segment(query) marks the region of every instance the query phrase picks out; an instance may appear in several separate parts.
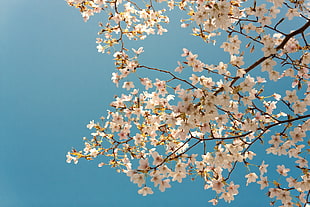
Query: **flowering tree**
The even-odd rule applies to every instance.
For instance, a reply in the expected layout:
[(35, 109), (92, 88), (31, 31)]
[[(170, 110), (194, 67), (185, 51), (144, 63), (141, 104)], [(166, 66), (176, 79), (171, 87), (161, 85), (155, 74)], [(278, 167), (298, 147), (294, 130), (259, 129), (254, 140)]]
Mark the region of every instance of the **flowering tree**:
[[(310, 142), (307, 138), (307, 132), (310, 128), (309, 110), (310, 100), (309, 65), (310, 59), (307, 31), (310, 25), (309, 10), (309, 3), (302, 0), (270, 0), (266, 1), (226, 0), (153, 0), (145, 1), (123, 0), (67, 0), (68, 4), (79, 9), (85, 21), (96, 13), (101, 13), (104, 20), (100, 25), (97, 52), (112, 54), (117, 71), (112, 74), (112, 80), (117, 86), (121, 84), (129, 93), (117, 96), (111, 104), (113, 110), (109, 111), (107, 117), (102, 117), (100, 122), (91, 121), (86, 127), (94, 130), (91, 140), (84, 138), (85, 146), (83, 151), (73, 150), (67, 154), (67, 161), (76, 163), (82, 158), (89, 160), (100, 157), (104, 160), (99, 166), (109, 165), (126, 174), (139, 188), (138, 193), (144, 196), (153, 193), (152, 187), (158, 187), (162, 192), (171, 187), (171, 182), (199, 176), (204, 182), (205, 189), (213, 190), (216, 194), (215, 198), (209, 201), (215, 206), (220, 198), (230, 203), (238, 193), (239, 184), (232, 182), (232, 175), (236, 169), (244, 166), (248, 172), (245, 176), (246, 185), (255, 182), (265, 189), (273, 204), (284, 206), (306, 206), (310, 199), (310, 173), (307, 158)], [(180, 26), (184, 28), (192, 28), (192, 34), (207, 44), (212, 43), (219, 46), (230, 57), (230, 61), (222, 61), (216, 64), (205, 63), (191, 52), (192, 48), (184, 49), (176, 68), (167, 70), (139, 63), (139, 57), (144, 51), (143, 47), (136, 49), (128, 49), (126, 44), (130, 41), (142, 40), (151, 35), (163, 35), (167, 30), (164, 25), (169, 23), (168, 10), (178, 9), (184, 12)], [(267, 172), (268, 160), (255, 164), (256, 149), (263, 149), (265, 153), (275, 156), (284, 156), (295, 164), (289, 167), (280, 162), (276, 167), (275, 172), (280, 178), (276, 180)], [(149, 77), (142, 77), (139, 71), (148, 70)], [(287, 24), (294, 24), (294, 31), (286, 31)], [(224, 36), (227, 37), (227, 41), (215, 42)], [(255, 61), (246, 59), (250, 55), (256, 57)], [(159, 79), (155, 72), (160, 72), (164, 78)], [(186, 76), (185, 71), (192, 71), (190, 77)], [(270, 88), (270, 82), (277, 86)]]

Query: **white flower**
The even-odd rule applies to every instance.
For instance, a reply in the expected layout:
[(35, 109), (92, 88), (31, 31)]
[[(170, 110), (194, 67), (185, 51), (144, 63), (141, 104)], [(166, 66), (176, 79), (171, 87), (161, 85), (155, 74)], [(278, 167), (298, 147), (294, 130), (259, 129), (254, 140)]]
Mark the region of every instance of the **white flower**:
[(268, 183), (267, 177), (261, 177), (261, 180), (257, 182), (257, 183), (261, 185), (261, 189), (260, 187), (261, 190), (270, 185)]
[(133, 52), (138, 55), (144, 52), (143, 47), (141, 47), (137, 50), (136, 50), (132, 48)]
[(161, 192), (164, 192), (166, 188), (170, 188), (171, 187), (170, 183), (169, 185), (170, 179), (164, 179), (166, 180), (162, 180), (159, 185), (160, 185), (159, 188)]
[(310, 64), (310, 53), (308, 52), (306, 52), (302, 57), (302, 63), (306, 65), (309, 64)]
[(71, 156), (71, 154), (69, 151), (66, 156), (67, 158), (66, 162), (68, 163), (72, 163), (70, 162), (73, 161), (75, 165), (76, 164), (78, 163), (78, 159), (75, 157)]
[(148, 170), (149, 168), (148, 158), (144, 159), (140, 159), (139, 161), (139, 165), (140, 164), (138, 168), (140, 170)]
[(216, 180), (212, 181), (212, 190), (217, 191), (215, 192), (219, 193), (224, 191), (224, 187), (223, 189), (224, 185), (223, 182), (219, 180)]
[(274, 47), (275, 45), (273, 41), (268, 41), (264, 42), (264, 47), (262, 49), (263, 53), (264, 51), (264, 56), (267, 57), (271, 55), (276, 53), (276, 49)]
[(143, 195), (144, 196), (148, 195), (149, 194), (153, 194), (153, 192), (151, 188), (147, 187), (143, 187), (142, 189), (138, 190), (138, 193)]
[(250, 173), (245, 176), (247, 178), (247, 182), (246, 185), (250, 184), (248, 183), (256, 182), (256, 179), (259, 177), (254, 173)]
[(294, 112), (296, 114), (302, 114), (307, 111), (307, 104), (305, 102), (301, 101), (296, 101), (293, 106)]
[(268, 71), (268, 72), (273, 70), (273, 68), (276, 64), (276, 62), (270, 58), (266, 59), (261, 65), (262, 69), (261, 70), (262, 72), (267, 71)]
[(135, 173), (137, 174), (133, 174), (131, 177), (132, 182), (138, 184), (139, 188), (140, 187), (145, 183), (145, 178), (144, 174), (139, 174)]
[(133, 83), (134, 82), (124, 82), (123, 86), (121, 87), (123, 88), (127, 88), (125, 89), (130, 90), (130, 88), (134, 88), (135, 87)]
[(98, 157), (96, 156), (100, 153), (99, 152), (96, 148), (92, 148), (89, 152), (90, 152), (90, 156), (94, 157)]
[(158, 152), (154, 151), (153, 153), (152, 151), (152, 156), (154, 160), (153, 162), (153, 166), (154, 164), (155, 166), (161, 164), (163, 161), (162, 155), (161, 157)]
[(264, 163), (266, 162), (263, 161), (259, 168), (260, 172), (260, 176), (261, 176), (265, 173), (267, 172), (267, 167), (270, 165)]
[(291, 102), (295, 102), (298, 98), (298, 96), (296, 94), (296, 90), (291, 91), (287, 90), (286, 91), (286, 95), (283, 99), (287, 101), (293, 103)]
[(291, 171), (290, 170), (289, 168), (285, 168), (285, 166), (283, 165), (277, 165), (277, 171), (280, 175), (285, 176), (287, 176), (287, 172)]
[(303, 141), (303, 137), (307, 136), (305, 135), (307, 134), (303, 131), (302, 130), (300, 127), (295, 127), (293, 131), (290, 131), (290, 135), (292, 139), (293, 142), (295, 143), (301, 141)]
[(286, 13), (286, 17), (287, 16), (289, 20), (292, 20), (294, 16), (299, 16), (300, 15), (297, 8), (292, 8), (288, 9), (288, 12)]
[(100, 43), (97, 47), (98, 52), (102, 53), (106, 52), (105, 51), (104, 45), (103, 47)]
[(172, 181), (176, 181), (177, 180), (180, 184), (182, 181), (182, 179), (186, 177), (186, 174), (184, 172), (180, 171), (176, 172), (172, 172), (170, 173), (173, 178)]
[(240, 66), (244, 65), (243, 56), (239, 56), (231, 55), (231, 59), (230, 62), (232, 65), (240, 67)]
[(91, 120), (89, 124), (88, 123), (86, 127), (89, 129), (91, 129), (95, 126), (97, 125), (94, 123), (94, 120)]

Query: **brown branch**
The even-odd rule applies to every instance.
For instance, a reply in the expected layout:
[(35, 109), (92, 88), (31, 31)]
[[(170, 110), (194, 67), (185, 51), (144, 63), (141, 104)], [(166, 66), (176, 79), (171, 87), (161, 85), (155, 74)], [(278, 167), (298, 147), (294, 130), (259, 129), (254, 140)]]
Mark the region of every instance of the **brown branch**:
[(252, 133), (252, 131), (251, 131), (249, 132), (248, 132), (244, 134), (234, 136), (226, 137), (215, 137), (203, 139), (196, 137), (192, 137), (192, 138), (203, 141), (214, 140), (226, 140), (239, 138), (244, 137)]
[[(298, 34), (303, 33), (310, 25), (310, 20), (300, 28), (291, 33), (287, 35), (286, 36), (280, 44), (276, 48), (277, 51), (283, 48), (288, 41), (293, 37)], [(246, 69), (245, 70), (246, 73), (250, 72), (252, 70), (259, 65), (264, 61), (273, 55), (269, 55), (271, 56), (263, 57), (261, 58), (251, 65)], [(236, 81), (240, 79), (240, 77), (236, 77), (231, 83), (230, 86), (232, 86)]]
[(266, 129), (269, 129), (280, 124), (291, 122), (306, 118), (309, 118), (310, 116), (310, 114), (302, 116), (300, 116), (292, 119), (288, 119), (286, 120), (280, 121), (276, 123), (266, 126)]
[(291, 119), (289, 119), (281, 121), (278, 122), (267, 126), (263, 129), (260, 130), (263, 130), (259, 135), (258, 137), (254, 139), (242, 153), (243, 154), (247, 151), (248, 151), (252, 144), (253, 145), (257, 140), (261, 140), (262, 135), (266, 132), (271, 128), (278, 125), (289, 122), (291, 122), (302, 119), (310, 117), (310, 114), (306, 115), (298, 117)]
[(294, 36), (298, 34), (303, 33), (310, 25), (310, 20), (300, 28), (297, 30), (296, 30), (293, 32), (287, 35), (286, 36), (279, 46), (276, 47), (276, 51), (277, 50), (283, 49), (283, 48), (285, 45), (289, 40), (290, 39)]
[(169, 71), (156, 68), (149, 67), (147, 66), (140, 65), (135, 68), (143, 68), (151, 70), (157, 71), (168, 74), (173, 77), (173, 79), (179, 80), (183, 82), (184, 82), (189, 85), (193, 88), (198, 89), (198, 88), (186, 80), (180, 78), (176, 76), (171, 72)]
[(150, 168), (151, 169), (155, 169), (162, 165), (163, 164), (173, 155), (179, 150), (187, 144), (191, 139), (190, 137), (189, 139), (184, 142), (181, 146), (176, 149), (165, 158), (161, 163), (154, 167)]

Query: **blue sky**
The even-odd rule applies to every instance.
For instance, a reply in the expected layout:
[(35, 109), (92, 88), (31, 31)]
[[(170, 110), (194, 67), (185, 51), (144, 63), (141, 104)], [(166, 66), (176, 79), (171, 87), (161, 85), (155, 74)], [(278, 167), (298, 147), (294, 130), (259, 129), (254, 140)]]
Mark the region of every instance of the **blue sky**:
[[(213, 198), (214, 192), (203, 190), (203, 182), (186, 181), (182, 184), (172, 183), (172, 188), (163, 193), (157, 191), (154, 195), (143, 197), (137, 194), (137, 186), (131, 183), (125, 175), (117, 173), (108, 167), (98, 168), (97, 162), (81, 161), (78, 165), (66, 164), (65, 154), (73, 147), (82, 148), (82, 137), (89, 136), (89, 130), (85, 127), (89, 120), (96, 119), (105, 114), (114, 95), (119, 93), (110, 80), (114, 68), (111, 56), (99, 54), (96, 49), (97, 18), (91, 19), (88, 23), (84, 23), (78, 11), (70, 7), (62, 0), (11, 0), (1, 2), (0, 13), (0, 103), (1, 120), (0, 169), (0, 207), (7, 207), (65, 207), (95, 207), (144, 206), (155, 207), (176, 206), (180, 207), (195, 206), (212, 206), (207, 201)], [(212, 46), (206, 47), (190, 37), (184, 41), (185, 36), (172, 34), (168, 34), (163, 38), (151, 37), (145, 46), (145, 51), (155, 51), (151, 53), (145, 53), (142, 61), (158, 67), (176, 67), (176, 60), (180, 59), (181, 49), (196, 43), (198, 52), (209, 52), (210, 59), (214, 60), (220, 57)], [(259, 185), (251, 184), (252, 193), (248, 193), (249, 189), (239, 188), (240, 193), (231, 205), (223, 203), (219, 206), (266, 206), (268, 201), (259, 190)], [(177, 24), (171, 24), (172, 28), (179, 28)], [(136, 49), (145, 43), (139, 42)]]

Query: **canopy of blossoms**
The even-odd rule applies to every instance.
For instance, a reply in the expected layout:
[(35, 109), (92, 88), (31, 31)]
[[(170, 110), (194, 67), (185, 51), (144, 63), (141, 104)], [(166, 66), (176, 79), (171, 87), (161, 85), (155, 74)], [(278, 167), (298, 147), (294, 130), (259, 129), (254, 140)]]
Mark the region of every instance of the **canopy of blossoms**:
[[(221, 198), (230, 203), (238, 193), (239, 184), (231, 180), (232, 174), (239, 168), (245, 167), (248, 173), (244, 177), (246, 184), (258, 183), (271, 199), (271, 203), (280, 206), (306, 206), (310, 201), (310, 174), (308, 162), (310, 141), (306, 133), (310, 128), (309, 110), (310, 98), (309, 65), (310, 61), (309, 44), (309, 1), (299, 0), (270, 0), (266, 1), (226, 0), (183, 0), (179, 1), (167, 0), (134, 1), (126, 0), (67, 0), (68, 4), (79, 9), (85, 22), (96, 13), (102, 16), (97, 41), (98, 52), (112, 54), (115, 62), (116, 71), (112, 75), (112, 80), (116, 85), (128, 90), (128, 93), (116, 96), (107, 115), (97, 122), (91, 121), (86, 127), (93, 130), (90, 139), (84, 138), (85, 148), (80, 151), (74, 149), (67, 154), (67, 161), (77, 163), (82, 158), (89, 160), (101, 157), (99, 167), (108, 165), (125, 174), (139, 187), (138, 193), (143, 195), (152, 194), (155, 187), (164, 192), (175, 181), (181, 183), (183, 179), (200, 177), (204, 183), (204, 188), (215, 192), (215, 198), (209, 201), (215, 206)], [(169, 22), (169, 10), (181, 10), (184, 14), (180, 20), (180, 26), (184, 28), (192, 28), (192, 34), (207, 44), (214, 44), (223, 49), (223, 53), (229, 55), (230, 61), (222, 61), (215, 64), (208, 64), (198, 57), (205, 54), (194, 54), (190, 48), (184, 48), (175, 68), (164, 69), (140, 64), (139, 56), (143, 55), (144, 48), (126, 48), (129, 41), (142, 40), (151, 35), (164, 35), (167, 31), (166, 26)], [(276, 173), (281, 177), (276, 180), (268, 175), (268, 160), (255, 164), (256, 149), (263, 149), (265, 153), (285, 157), (296, 165), (289, 168), (282, 163), (276, 166)], [(285, 26), (294, 21), (298, 23), (293, 31), (286, 31)], [(227, 38), (225, 42), (215, 42), (219, 36)], [(255, 61), (245, 59), (248, 54), (255, 56)], [(148, 71), (149, 77), (142, 77), (140, 71)], [(280, 86), (271, 88), (265, 85), (271, 82)], [(289, 86), (289, 90), (280, 89), (283, 83)], [(191, 75), (187, 76), (184, 71), (191, 71)], [(160, 79), (156, 74), (162, 74)]]

